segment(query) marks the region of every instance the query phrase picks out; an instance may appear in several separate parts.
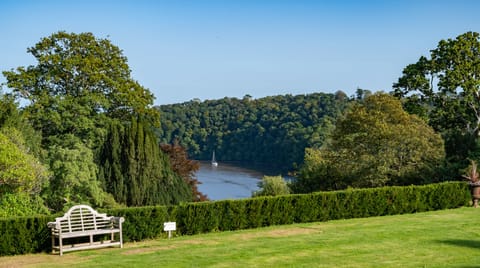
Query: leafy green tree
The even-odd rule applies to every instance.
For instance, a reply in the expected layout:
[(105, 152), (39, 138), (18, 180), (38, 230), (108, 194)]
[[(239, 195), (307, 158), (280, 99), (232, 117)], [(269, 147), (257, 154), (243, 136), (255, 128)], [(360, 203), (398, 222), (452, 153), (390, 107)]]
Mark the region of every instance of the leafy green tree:
[(142, 116), (155, 123), (159, 120), (156, 110), (148, 108), (153, 104), (153, 95), (131, 78), (131, 72), (127, 64), (127, 60), (119, 48), (106, 39), (99, 39), (89, 32), (80, 34), (59, 32), (45, 38), (27, 50), (37, 59), (37, 64), (26, 67), (19, 67), (15, 70), (2, 72), (7, 80), (7, 85), (20, 97), (30, 101), (25, 108), (28, 118), (33, 124), (35, 128), (41, 131), (45, 139), (66, 134), (73, 134), (85, 141), (89, 147), (98, 145), (100, 137), (104, 137), (104, 130), (107, 118), (117, 118), (127, 121), (133, 116)]
[(0, 131), (0, 195), (12, 193), (26, 193), (32, 195), (39, 194), (48, 181), (49, 175), (48, 171), (33, 155), (29, 154), (24, 142), (22, 134), (14, 128), (2, 128)]
[(34, 156), (40, 160), (44, 159), (44, 152), (41, 147), (41, 134), (33, 129), (32, 125), (26, 120), (18, 106), (13, 95), (7, 94), (3, 94), (0, 90), (0, 128), (14, 128), (19, 131), (22, 137), (22, 146), (24, 146), (26, 151)]
[[(388, 185), (403, 185), (428, 183), (435, 179), (444, 158), (443, 140), (433, 129), (415, 115), (410, 115), (403, 110), (400, 101), (389, 95), (382, 93), (378, 93), (367, 97), (363, 101), (355, 103), (337, 122), (335, 129), (331, 134), (329, 142), (319, 149), (313, 149), (307, 150), (305, 163), (300, 172), (300, 177), (295, 187), (296, 191), (308, 191), (324, 189), (341, 189), (349, 186), (356, 187), (374, 187)], [(315, 189), (307, 188), (313, 185)]]
[(53, 145), (49, 148), (49, 154), (50, 168), (53, 175), (48, 189), (45, 194), (49, 206), (56, 211), (60, 211), (65, 207), (69, 207), (75, 204), (87, 203), (99, 207), (106, 207), (105, 202), (111, 200), (106, 197), (106, 194), (102, 189), (97, 177), (97, 167), (94, 161), (94, 156), (92, 150), (86, 147), (79, 139), (72, 135), (65, 135), (60, 143)]
[(48, 210), (39, 194), (41, 190), (47, 187), (49, 173), (46, 168), (40, 161), (43, 152), (40, 146), (40, 136), (23, 117), (13, 96), (0, 93), (0, 217), (27, 216), (37, 214), (50, 214)]
[(16, 126), (21, 119), (20, 113), (18, 109), (16, 102), (15, 104), (15, 99), (12, 95), (4, 94), (0, 91), (0, 127), (8, 126), (13, 127), (11, 126)]
[(294, 193), (309, 193), (321, 190), (335, 190), (347, 188), (351, 182), (345, 177), (341, 175), (344, 173), (338, 173), (338, 168), (331, 167), (331, 162), (339, 156), (334, 151), (325, 149), (313, 148), (306, 148), (305, 151), (304, 162), (297, 174), (295, 181), (291, 184), (291, 188)]
[(405, 66), (402, 75), (394, 85), (394, 89), (396, 96), (404, 98), (405, 102), (404, 106), (409, 112), (414, 113), (427, 120), (431, 126), (442, 133), (445, 139), (447, 156), (455, 161), (462, 161), (466, 159), (471, 151), (478, 148), (476, 144), (479, 136), (480, 127), (480, 35), (476, 32), (468, 32), (458, 36), (454, 39), (441, 40), (436, 48), (430, 51), (430, 57), (421, 56), (416, 63)]
[(51, 213), (44, 204), (44, 200), (40, 196), (36, 195), (32, 195), (22, 192), (17, 193), (9, 193), (0, 195), (0, 218), (5, 217), (16, 217), (38, 215), (47, 215)]
[(260, 190), (257, 191), (253, 193), (253, 196), (270, 196), (285, 195), (290, 194), (291, 191), (287, 183), (283, 178), (282, 176), (264, 176), (259, 184)]

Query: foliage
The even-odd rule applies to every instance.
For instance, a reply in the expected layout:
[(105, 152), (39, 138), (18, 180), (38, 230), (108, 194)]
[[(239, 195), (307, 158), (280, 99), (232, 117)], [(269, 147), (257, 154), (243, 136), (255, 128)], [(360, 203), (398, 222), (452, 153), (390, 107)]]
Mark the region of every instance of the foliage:
[(174, 217), (175, 213), (174, 214), (175, 207), (159, 206), (148, 206), (146, 207), (133, 207), (118, 209), (111, 209), (103, 211), (109, 215), (120, 216), (125, 218), (125, 221), (122, 225), (124, 241), (139, 241), (147, 239), (151, 239), (165, 235), (163, 228), (164, 222), (175, 221)]
[(20, 113), (16, 104), (13, 96), (7, 94), (3, 94), (0, 90), (0, 127), (9, 126), (14, 126), (18, 123), (17, 122), (21, 121), (20, 114)]
[(297, 174), (295, 181), (291, 184), (291, 188), (294, 193), (309, 193), (317, 191), (321, 189), (326, 190), (344, 189), (348, 187), (348, 181), (340, 180), (338, 179), (343, 173), (338, 174), (335, 172), (339, 171), (330, 167), (330, 160), (335, 158), (335, 152), (331, 152), (326, 150), (323, 151), (315, 148), (305, 148), (305, 157), (304, 162), (300, 170)]
[[(432, 178), (436, 176), (444, 158), (443, 140), (423, 121), (416, 116), (407, 114), (402, 108), (400, 101), (384, 93), (377, 93), (366, 98), (361, 102), (355, 103), (337, 123), (328, 143), (320, 149), (311, 149), (306, 151), (305, 162), (295, 188), (301, 192), (322, 189), (342, 189), (349, 186), (358, 187), (375, 187), (389, 185), (402, 185), (430, 183)], [(319, 188), (310, 189), (314, 186)], [(301, 188), (307, 186), (305, 190)]]
[(148, 124), (141, 120), (133, 119), (130, 123), (125, 125), (118, 122), (114, 122), (110, 125), (107, 138), (100, 153), (99, 174), (99, 178), (102, 183), (104, 190), (112, 194), (117, 202), (129, 206), (159, 205), (176, 204), (180, 202), (192, 201), (192, 191), (187, 183), (178, 175), (172, 171), (168, 157), (160, 149), (155, 136)]
[(45, 205), (44, 207), (44, 201), (37, 195), (32, 195), (25, 193), (8, 193), (6, 194), (0, 195), (0, 218), (13, 217), (17, 217), (39, 215), (46, 215), (51, 214)]
[(38, 194), (47, 183), (49, 174), (47, 170), (35, 157), (28, 153), (28, 151), (24, 144), (23, 138), (20, 132), (13, 128), (4, 128), (0, 130), (0, 196), (7, 193), (18, 193), (22, 192), (30, 194)]
[(94, 162), (94, 158), (92, 150), (86, 147), (79, 139), (72, 135), (65, 135), (60, 143), (50, 146), (48, 158), (50, 162), (50, 169), (53, 174), (49, 187), (46, 191), (45, 194), (49, 206), (56, 211), (60, 211), (73, 205), (86, 203), (98, 207), (103, 207), (107, 195), (102, 189), (97, 177), (97, 167)]
[(2, 238), (0, 241), (0, 256), (24, 254), (45, 251), (51, 248), (51, 244), (50, 233), (47, 227), (47, 223), (53, 220), (53, 216), (29, 216), (27, 217), (20, 217), (0, 218), (0, 233), (2, 234)]
[(43, 201), (38, 194), (43, 188), (47, 186), (49, 173), (44, 165), (40, 161), (43, 152), (40, 146), (40, 136), (23, 117), (13, 96), (7, 94), (5, 95), (0, 92), (0, 217), (23, 216), (41, 214), (49, 214), (48, 209), (44, 205)]
[(263, 176), (262, 181), (258, 183), (260, 190), (257, 191), (253, 193), (253, 196), (269, 196), (286, 195), (291, 193), (290, 189), (286, 182), (282, 176)]
[(183, 178), (185, 182), (189, 185), (192, 190), (193, 197), (193, 201), (205, 201), (209, 198), (198, 190), (198, 186), (201, 182), (198, 181), (195, 176), (195, 172), (199, 170), (200, 166), (198, 161), (196, 161), (189, 159), (186, 150), (175, 141), (173, 144), (161, 144), (160, 148), (164, 153), (168, 155), (172, 169), (176, 173)]
[[(342, 219), (411, 213), (460, 207), (468, 204), (470, 197), (468, 185), (461, 182), (449, 182), (422, 186), (390, 187), (338, 191), (334, 192), (321, 192), (309, 194), (286, 195), (273, 197), (261, 197), (239, 200), (227, 200), (212, 202), (187, 203), (172, 207), (163, 206), (114, 209), (106, 210), (108, 215), (125, 216), (124, 233), (125, 241), (135, 241), (166, 235), (163, 231), (163, 222), (175, 221), (177, 225), (177, 234), (186, 235), (216, 231), (236, 230), (274, 225)], [(0, 255), (23, 254), (33, 252), (47, 251), (51, 246), (46, 223), (53, 220), (53, 217), (21, 217), (0, 219), (0, 231), (3, 235), (0, 241)]]
[(27, 151), (35, 157), (41, 161), (43, 158), (43, 151), (41, 148), (41, 134), (33, 129), (32, 125), (27, 121), (18, 106), (13, 95), (7, 94), (2, 94), (0, 91), (0, 128), (8, 129), (4, 133), (8, 134), (10, 129), (14, 128), (16, 132), (20, 132), (23, 140), (21, 146)]
[(157, 107), (161, 114), (162, 121), (161, 126), (157, 131), (161, 143), (172, 143), (177, 139), (193, 159), (210, 160), (212, 151), (216, 151), (217, 161), (237, 161), (273, 165), (284, 171), (289, 171), (302, 163), (305, 147), (317, 147), (323, 144), (326, 134), (333, 126), (334, 119), (345, 107), (349, 100), (342, 91), (335, 94), (327, 94), (319, 93), (303, 95), (296, 95), (274, 96), (257, 99), (246, 96), (242, 99), (232, 98), (225, 98), (218, 100), (207, 100), (203, 102), (196, 100), (180, 104), (164, 105)]
[(127, 60), (119, 48), (106, 39), (99, 39), (90, 33), (77, 34), (62, 32), (58, 32), (44, 38), (34, 46), (26, 50), (37, 59), (37, 64), (26, 67), (19, 67), (15, 70), (3, 72), (7, 82), (7, 86), (12, 89), (16, 95), (29, 101), (25, 111), (36, 129), (41, 130), (47, 144), (50, 137), (72, 134), (78, 137), (89, 146), (97, 146), (104, 134), (103, 129), (108, 118), (117, 118), (128, 121), (131, 116), (141, 116), (149, 118), (151, 122), (157, 122), (158, 118), (155, 110), (148, 108), (153, 102), (153, 95), (130, 77), (131, 72), (127, 64)]
[(477, 149), (474, 145), (479, 136), (480, 124), (480, 67), (480, 34), (475, 32), (468, 32), (458, 36), (454, 39), (441, 40), (436, 48), (430, 51), (430, 58), (422, 56), (418, 61), (405, 67), (402, 75), (394, 85), (395, 94), (405, 100), (405, 106), (408, 111), (419, 115), (427, 120), (431, 126), (444, 135), (446, 142), (447, 156), (452, 162), (464, 161), (473, 150)]
[[(100, 178), (108, 173), (116, 173), (107, 167), (98, 167), (97, 163), (109, 160), (118, 169), (119, 165), (127, 164), (123, 169), (128, 172), (115, 177), (122, 179), (124, 175), (130, 184), (108, 182), (108, 187), (114, 185), (122, 188), (109, 190), (119, 195), (119, 200), (125, 204), (139, 205), (144, 204), (167, 204), (190, 200), (191, 192), (187, 185), (172, 172), (165, 156), (159, 152), (157, 140), (150, 134), (150, 128), (159, 125), (158, 111), (152, 107), (154, 97), (151, 92), (132, 79), (127, 59), (119, 48), (106, 39), (97, 38), (91, 33), (74, 33), (58, 32), (42, 39), (27, 51), (35, 57), (36, 64), (3, 72), (8, 87), (12, 89), (14, 96), (27, 100), (21, 115), (24, 121), (17, 119), (17, 111), (10, 96), (0, 99), (0, 111), (6, 111), (9, 115), (0, 114), (0, 122), (28, 122), (42, 134), (42, 147), (49, 150), (47, 159), (54, 175), (51, 181), (51, 187), (45, 193), (52, 208), (59, 210), (65, 205), (81, 202), (89, 203), (96, 206), (115, 207), (116, 203), (111, 196), (104, 193), (97, 177), (97, 171), (102, 171)], [(143, 122), (137, 130), (136, 125), (130, 126), (116, 149), (123, 152), (122, 159), (117, 159), (113, 156), (98, 158), (98, 152), (103, 145), (110, 125), (114, 121), (127, 126), (132, 118), (138, 118)], [(128, 197), (123, 196), (127, 192)]]
[(472, 160), (469, 166), (467, 168), (464, 175), (461, 176), (468, 180), (469, 180), (470, 183), (477, 183), (479, 180), (480, 175), (479, 174), (477, 170), (477, 165), (476, 161)]
[(299, 195), (288, 195), (273, 197), (260, 197), (242, 200), (227, 200), (212, 202), (192, 203), (181, 205), (176, 209), (177, 232), (184, 234), (191, 234), (215, 231), (235, 230), (281, 224), (288, 224), (301, 222), (324, 221), (340, 219), (400, 214), (459, 207), (468, 204), (470, 197), (468, 186), (464, 183), (457, 182), (453, 183), (444, 183), (420, 186), (394, 187), (389, 187), (328, 192), (323, 192)]

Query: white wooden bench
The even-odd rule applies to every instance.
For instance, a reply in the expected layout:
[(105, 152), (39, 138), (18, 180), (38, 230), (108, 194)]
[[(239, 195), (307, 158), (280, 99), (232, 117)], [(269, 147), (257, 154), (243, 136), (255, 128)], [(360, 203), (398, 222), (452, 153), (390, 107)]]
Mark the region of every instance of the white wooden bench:
[[(55, 222), (49, 222), (47, 226), (51, 229), (52, 241), (52, 254), (57, 250), (61, 256), (64, 252), (76, 250), (99, 248), (114, 246), (119, 246), (123, 249), (122, 230), (122, 222), (124, 222), (124, 217), (119, 217), (107, 216), (96, 211), (89, 206), (85, 205), (76, 205), (69, 209), (64, 216), (56, 218)], [(71, 244), (64, 245), (64, 239), (77, 238), (80, 237), (89, 237), (89, 243)], [(110, 234), (110, 240), (94, 241), (94, 236), (104, 236)], [(114, 239), (117, 232), (120, 239), (116, 240)], [(58, 239), (58, 243), (56, 246), (55, 239), (56, 237)]]

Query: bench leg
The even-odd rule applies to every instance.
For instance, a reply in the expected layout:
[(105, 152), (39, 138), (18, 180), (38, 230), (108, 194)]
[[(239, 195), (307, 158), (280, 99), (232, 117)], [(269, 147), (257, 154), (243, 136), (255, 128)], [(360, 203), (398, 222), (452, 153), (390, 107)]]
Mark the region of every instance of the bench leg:
[(123, 242), (122, 233), (122, 229), (120, 228), (119, 236), (120, 244), (120, 248), (123, 248)]
[(53, 234), (52, 233), (51, 237), (52, 251), (52, 255), (54, 252), (55, 242), (55, 238)]
[(59, 236), (59, 253), (61, 257), (63, 254), (63, 243), (62, 238), (63, 237)]

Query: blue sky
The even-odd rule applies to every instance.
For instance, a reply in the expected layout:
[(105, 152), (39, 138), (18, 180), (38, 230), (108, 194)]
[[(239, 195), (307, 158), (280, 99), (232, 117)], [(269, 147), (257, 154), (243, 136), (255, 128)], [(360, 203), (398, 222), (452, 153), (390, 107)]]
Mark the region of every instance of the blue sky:
[[(248, 93), (255, 98), (274, 95), (343, 91), (350, 95), (358, 88), (389, 91), (407, 64), (413, 63), (422, 55), (426, 55), (443, 39), (453, 38), (467, 31), (480, 31), (480, 1), (473, 0), (333, 1), (260, 1), (200, 1), (120, 1), (48, 1), (0, 0), (0, 71), (35, 64), (35, 59), (25, 51), (43, 38), (61, 30), (74, 33), (91, 32), (98, 38), (107, 38), (120, 48), (128, 59), (133, 78), (153, 92), (156, 98), (155, 104), (181, 103), (196, 98), (203, 100), (227, 97), (242, 97)], [(6, 81), (1, 75), (0, 82)]]

